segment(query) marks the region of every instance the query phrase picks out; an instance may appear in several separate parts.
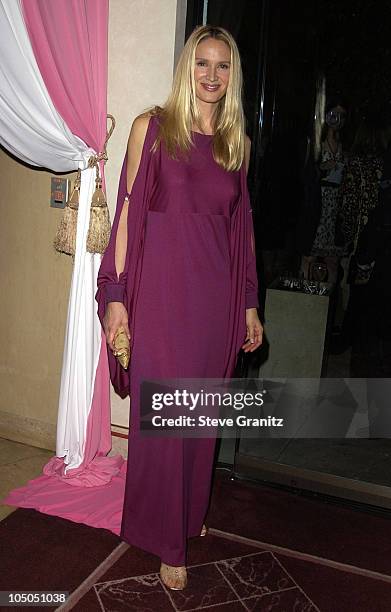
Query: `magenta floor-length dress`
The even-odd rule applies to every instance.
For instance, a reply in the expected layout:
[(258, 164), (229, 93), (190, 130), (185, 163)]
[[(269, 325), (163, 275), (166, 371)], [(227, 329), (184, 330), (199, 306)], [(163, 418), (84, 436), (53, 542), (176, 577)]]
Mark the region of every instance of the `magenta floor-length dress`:
[[(254, 248), (252, 243), (252, 223), (244, 167), (239, 171), (227, 172), (214, 161), (212, 153), (213, 136), (192, 132), (194, 145), (187, 160), (172, 160), (162, 144), (154, 154), (148, 150), (157, 134), (158, 116), (151, 116), (139, 169), (132, 191), (128, 217), (128, 240), (132, 241), (128, 249), (126, 269), (120, 278), (113, 274), (114, 236), (118, 225), (126, 171), (125, 159), (122, 171), (116, 214), (112, 231), (113, 238), (103, 259), (98, 281), (99, 314), (101, 318), (107, 301), (121, 299), (128, 307), (132, 340), (131, 366), (127, 378), (109, 354), (110, 370), (114, 386), (125, 397), (127, 384), (131, 400), (127, 474), (121, 533), (122, 540), (155, 554), (170, 565), (186, 565), (187, 537), (199, 535), (208, 507), (216, 438), (147, 437), (140, 435), (140, 384), (143, 379), (182, 378), (218, 378), (232, 376), (237, 354), (246, 336), (245, 307), (258, 306)], [(128, 272), (137, 263), (138, 271)]]

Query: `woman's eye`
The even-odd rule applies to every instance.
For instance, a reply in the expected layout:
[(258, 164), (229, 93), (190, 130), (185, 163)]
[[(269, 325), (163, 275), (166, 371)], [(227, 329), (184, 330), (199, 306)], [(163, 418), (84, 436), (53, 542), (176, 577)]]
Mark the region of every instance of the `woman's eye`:
[[(199, 60), (196, 63), (197, 66), (206, 66), (207, 63), (205, 61)], [(223, 69), (225, 69), (223, 70), (229, 69), (229, 64), (225, 63), (223, 63), (218, 66)]]

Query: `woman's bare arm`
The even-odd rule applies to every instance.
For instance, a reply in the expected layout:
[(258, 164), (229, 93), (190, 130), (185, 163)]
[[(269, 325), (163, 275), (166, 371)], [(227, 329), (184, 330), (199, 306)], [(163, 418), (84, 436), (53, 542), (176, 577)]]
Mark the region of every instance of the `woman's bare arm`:
[[(130, 193), (139, 167), (145, 137), (149, 122), (149, 114), (138, 115), (132, 125), (128, 141), (127, 184), (127, 192)], [(124, 304), (120, 301), (109, 301), (106, 310), (104, 318), (104, 327), (107, 343), (111, 350), (115, 348), (113, 343), (115, 334), (119, 327), (123, 326), (130, 341), (131, 336), (128, 324), (128, 314)], [(115, 246), (115, 264), (117, 276), (124, 270), (127, 250), (127, 219), (129, 203), (125, 200), (121, 213), (117, 231)]]
[[(127, 170), (127, 192), (130, 193), (139, 167), (145, 137), (148, 126), (150, 114), (146, 113), (135, 118), (130, 131), (127, 148), (128, 153)], [(127, 248), (127, 219), (129, 202), (125, 201), (122, 209), (117, 231), (115, 250), (115, 261), (117, 276), (124, 270)]]

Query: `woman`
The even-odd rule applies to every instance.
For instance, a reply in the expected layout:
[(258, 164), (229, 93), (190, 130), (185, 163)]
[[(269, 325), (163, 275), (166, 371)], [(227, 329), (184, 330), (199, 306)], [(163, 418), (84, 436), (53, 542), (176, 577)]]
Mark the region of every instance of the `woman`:
[[(204, 522), (209, 497), (216, 438), (178, 438), (144, 437), (140, 435), (140, 384), (143, 379), (231, 377), (239, 351), (252, 352), (261, 345), (263, 330), (257, 314), (258, 300), (252, 217), (246, 181), (250, 143), (245, 131), (242, 103), (242, 74), (238, 49), (231, 35), (221, 27), (199, 26), (190, 36), (183, 50), (175, 72), (172, 91), (165, 105), (137, 117), (132, 125), (121, 175), (116, 212), (109, 245), (104, 255), (98, 277), (98, 313), (106, 334), (111, 379), (116, 390), (123, 397), (130, 393), (131, 401), (128, 464), (121, 534), (123, 540), (160, 556), (160, 577), (169, 588), (181, 589), (186, 586), (186, 538), (206, 533)], [(125, 326), (131, 342), (130, 373), (120, 367), (112, 354), (114, 334), (120, 325)]]
[(388, 143), (388, 131), (377, 121), (366, 119), (361, 121), (352, 146), (350, 156), (346, 166), (341, 188), (341, 204), (337, 221), (337, 234), (341, 245), (348, 245), (349, 252), (354, 254), (362, 231), (367, 222), (369, 213), (378, 203), (378, 192), (379, 184), (383, 171), (383, 159)]
[(311, 267), (319, 259), (323, 260), (327, 267), (328, 274), (327, 278), (328, 282), (337, 283), (340, 258), (345, 255), (345, 248), (335, 244), (335, 236), (337, 216), (339, 208), (340, 196), (340, 188), (342, 180), (345, 162), (345, 158), (340, 137), (340, 131), (344, 127), (346, 116), (346, 110), (341, 104), (333, 102), (327, 103), (321, 148), (320, 170), (321, 174), (321, 212), (320, 219), (312, 246), (310, 256), (304, 257), (303, 267), (306, 278), (311, 277)]
[(368, 288), (360, 270), (357, 266), (356, 250), (370, 213), (378, 205), (379, 193), (379, 186), (383, 171), (383, 159), (387, 147), (388, 135), (387, 131), (378, 120), (363, 119), (357, 131), (351, 150), (351, 154), (346, 166), (341, 191), (341, 206), (338, 214), (337, 225), (337, 239), (341, 245), (346, 245), (347, 250), (351, 255), (348, 277), (347, 281), (350, 285), (349, 299), (343, 322), (340, 336), (334, 340), (333, 353), (341, 353), (354, 343), (354, 351), (359, 348), (367, 350), (368, 333), (367, 306)]
[[(365, 328), (366, 333), (360, 347), (355, 347), (366, 357), (370, 354), (370, 364), (373, 368), (375, 377), (390, 376), (391, 370), (391, 316), (389, 307), (391, 295), (389, 278), (391, 265), (391, 145), (384, 154), (382, 165), (383, 171), (377, 190), (377, 202), (368, 213), (368, 218), (362, 229), (358, 241), (355, 256), (355, 275), (353, 279), (356, 284), (355, 289), (361, 291), (361, 300), (356, 309), (356, 322)], [(382, 133), (388, 143), (390, 133), (388, 128)], [(351, 332), (353, 342), (357, 331), (354, 327)]]

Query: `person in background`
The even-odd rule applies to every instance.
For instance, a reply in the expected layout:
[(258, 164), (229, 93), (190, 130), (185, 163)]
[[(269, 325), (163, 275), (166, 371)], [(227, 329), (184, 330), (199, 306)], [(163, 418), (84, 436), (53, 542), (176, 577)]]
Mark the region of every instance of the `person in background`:
[(320, 260), (327, 265), (327, 282), (337, 283), (340, 258), (346, 254), (346, 248), (335, 244), (336, 221), (340, 203), (340, 191), (346, 158), (343, 150), (340, 133), (345, 124), (347, 112), (345, 106), (338, 102), (332, 101), (327, 105), (325, 115), (325, 122), (322, 139), (319, 165), (321, 176), (321, 211), (320, 218), (311, 250), (310, 255), (303, 257), (302, 267), (305, 278), (310, 278), (313, 265)]
[(391, 311), (390, 307), (391, 293), (391, 178), (391, 148), (389, 144), (384, 160), (384, 168), (379, 187), (379, 194), (378, 205), (373, 208), (368, 217), (368, 221), (360, 235), (356, 251), (356, 283), (365, 288), (365, 300), (362, 318), (367, 327), (369, 344), (361, 348), (361, 355), (366, 359), (370, 356), (370, 370), (369, 374), (378, 377), (391, 376)]
[(369, 213), (378, 203), (378, 191), (379, 183), (383, 173), (383, 161), (388, 142), (388, 133), (379, 122), (373, 119), (363, 119), (358, 129), (351, 149), (351, 153), (347, 162), (341, 187), (341, 205), (338, 215), (336, 237), (337, 244), (341, 246), (347, 245), (349, 253), (354, 255), (361, 232), (367, 222)]
[(342, 246), (346, 245), (347, 251), (351, 256), (347, 282), (350, 286), (349, 299), (343, 322), (340, 336), (334, 339), (333, 353), (341, 353), (353, 343), (355, 351), (367, 344), (367, 328), (366, 305), (368, 288), (363, 277), (363, 272), (357, 266), (356, 252), (360, 237), (367, 223), (369, 214), (378, 205), (379, 185), (383, 172), (383, 165), (384, 155), (387, 148), (388, 132), (377, 119), (366, 118), (361, 121), (352, 146), (351, 153), (346, 165), (341, 188), (341, 206), (338, 214), (336, 230), (336, 243)]

